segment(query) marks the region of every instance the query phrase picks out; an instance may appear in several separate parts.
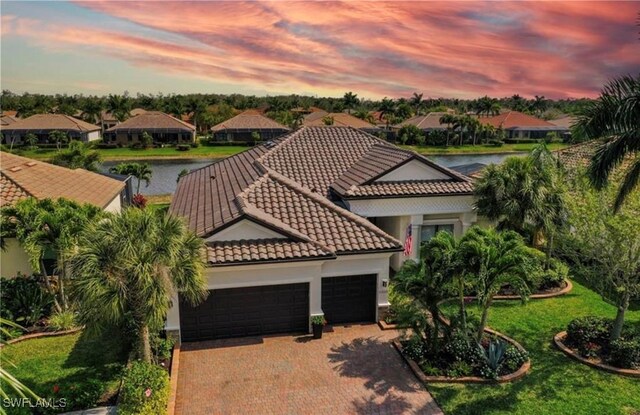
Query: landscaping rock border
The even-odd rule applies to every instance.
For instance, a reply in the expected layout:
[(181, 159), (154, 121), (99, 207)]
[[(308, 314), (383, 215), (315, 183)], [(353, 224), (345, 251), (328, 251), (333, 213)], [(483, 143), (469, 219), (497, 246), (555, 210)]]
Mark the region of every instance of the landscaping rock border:
[(178, 376), (179, 366), (180, 344), (176, 343), (174, 346), (172, 356), (170, 368), (170, 391), (167, 410), (167, 415), (175, 415), (175, 409), (177, 393)]
[(0, 344), (0, 348), (4, 347), (4, 346), (38, 338), (49, 337), (64, 336), (62, 335), (72, 334), (83, 330), (83, 327), (76, 328), (62, 331), (48, 332), (41, 332), (24, 335), (7, 341), (6, 344)]
[(383, 320), (379, 320), (378, 322), (378, 326), (379, 326), (381, 330), (395, 330), (402, 329), (405, 327), (401, 327), (397, 324), (393, 323), (387, 323), (387, 322)]
[[(531, 359), (527, 360), (517, 371), (507, 375), (500, 376), (496, 379), (488, 379), (476, 376), (471, 376), (455, 378), (444, 376), (430, 376), (426, 375), (415, 361), (406, 356), (403, 352), (403, 347), (399, 340), (395, 339), (393, 344), (403, 358), (407, 363), (415, 375), (420, 381), (428, 383), (452, 383), (475, 384), (499, 384), (512, 382), (522, 378), (527, 374), (531, 367)], [(511, 344), (520, 350), (526, 351), (519, 343), (505, 335), (494, 330), (487, 328), (485, 332), (496, 336)]]
[(600, 363), (584, 358), (563, 343), (563, 340), (566, 338), (567, 332), (563, 331), (556, 334), (553, 340), (556, 347), (568, 356), (579, 362), (594, 368), (618, 375), (640, 378), (640, 370), (618, 368), (604, 363)]

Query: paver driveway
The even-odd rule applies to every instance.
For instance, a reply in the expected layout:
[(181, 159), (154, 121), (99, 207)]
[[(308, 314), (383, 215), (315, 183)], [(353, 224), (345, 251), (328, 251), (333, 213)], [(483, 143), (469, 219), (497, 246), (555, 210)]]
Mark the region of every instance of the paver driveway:
[(290, 336), (254, 337), (183, 344), (181, 352), (176, 403), (176, 414), (186, 415), (215, 414), (442, 414), (432, 397), (417, 380), (389, 341), (398, 334), (394, 331), (382, 331), (374, 324), (327, 328), (322, 339), (312, 340), (310, 336)]

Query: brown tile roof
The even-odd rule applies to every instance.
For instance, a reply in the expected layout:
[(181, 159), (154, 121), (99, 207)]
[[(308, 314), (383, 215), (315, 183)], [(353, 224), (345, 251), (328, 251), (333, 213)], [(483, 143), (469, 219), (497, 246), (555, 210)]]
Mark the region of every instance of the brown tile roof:
[(345, 113), (325, 113), (322, 115), (316, 115), (323, 113), (318, 111), (311, 114), (303, 120), (303, 125), (308, 126), (319, 126), (326, 127), (323, 121), (323, 117), (332, 117), (334, 120), (333, 126), (337, 126), (350, 127), (360, 129), (376, 129), (376, 126), (352, 115)]
[(556, 126), (565, 128), (570, 129), (577, 120), (577, 117), (569, 115), (553, 120), (549, 120), (549, 124), (550, 123)]
[(193, 132), (196, 128), (192, 125), (176, 118), (168, 114), (158, 111), (145, 111), (122, 122), (106, 130), (107, 132), (111, 132), (135, 130), (179, 130)]
[(18, 119), (12, 116), (7, 115), (4, 115), (0, 116), (0, 125), (3, 126), (7, 126), (15, 123), (19, 120)]
[(473, 183), (467, 182), (437, 180), (433, 181), (411, 181), (383, 182), (366, 185), (355, 186), (349, 189), (344, 196), (357, 198), (400, 197), (432, 196), (451, 195), (459, 194), (462, 195), (468, 195), (473, 193)]
[(90, 132), (100, 130), (99, 126), (91, 124), (79, 119), (67, 115), (59, 114), (36, 114), (27, 118), (21, 119), (14, 123), (6, 127), (3, 127), (3, 130), (17, 131), (34, 130), (38, 131), (47, 130), (76, 131), (81, 133), (86, 132)]
[(249, 242), (244, 240), (236, 241), (223, 241), (211, 243), (207, 245), (207, 260), (210, 265), (229, 265), (237, 263), (256, 262), (268, 262), (284, 260), (288, 261), (309, 259), (323, 257), (327, 258), (336, 257), (333, 253), (323, 250), (313, 243), (279, 239), (260, 239)]
[(447, 124), (441, 124), (439, 120), (444, 115), (449, 114), (446, 112), (432, 112), (426, 115), (417, 115), (406, 120), (394, 126), (397, 128), (400, 128), (407, 125), (414, 125), (423, 130), (430, 129), (441, 129), (443, 130), (447, 128)]
[(0, 205), (10, 205), (21, 199), (31, 196), (38, 199), (63, 197), (81, 203), (88, 203), (103, 208), (107, 206), (120, 192), (125, 187), (123, 182), (95, 173), (80, 169), (74, 170), (27, 158), (4, 152), (0, 152), (0, 172), (2, 177), (0, 193), (2, 197)]
[[(303, 127), (296, 131), (190, 173), (181, 179), (170, 208), (172, 214), (185, 217), (190, 228), (202, 237), (207, 237), (243, 219), (250, 220), (279, 232), (286, 241), (313, 244), (317, 250), (309, 250), (309, 257), (320, 255), (399, 250), (400, 243), (361, 217), (338, 206), (327, 198), (332, 192), (355, 197), (363, 196), (368, 189), (377, 189), (378, 195), (401, 197), (406, 196), (444, 194), (462, 194), (470, 189), (470, 179), (457, 173), (441, 167), (415, 153), (401, 149), (362, 131), (346, 127)], [(410, 160), (418, 160), (448, 175), (452, 179), (396, 184), (373, 184), (376, 178)], [(211, 244), (215, 264), (237, 261), (228, 256), (235, 249), (234, 258), (243, 258), (247, 261), (266, 260), (256, 253), (274, 249), (273, 242), (255, 241)], [(279, 250), (296, 259), (292, 244)]]
[(602, 144), (602, 142), (598, 140), (593, 140), (582, 143), (576, 144), (554, 152), (560, 164), (567, 169), (577, 169), (587, 167), (596, 151)]
[(544, 120), (522, 113), (515, 111), (509, 111), (498, 115), (489, 117), (485, 116), (479, 117), (479, 121), (484, 124), (488, 124), (493, 126), (496, 128), (501, 128), (505, 129), (521, 127), (554, 127), (554, 125)]
[(228, 120), (222, 122), (212, 127), (211, 130), (215, 132), (226, 130), (276, 130), (289, 131), (289, 128), (269, 118), (254, 110), (248, 110), (239, 114)]

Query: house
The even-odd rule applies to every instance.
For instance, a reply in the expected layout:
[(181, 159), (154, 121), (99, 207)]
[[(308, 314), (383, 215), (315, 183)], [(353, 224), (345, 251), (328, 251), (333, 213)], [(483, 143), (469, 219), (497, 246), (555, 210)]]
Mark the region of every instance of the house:
[(570, 139), (571, 135), (571, 129), (576, 122), (578, 118), (576, 116), (568, 115), (552, 120), (549, 120), (550, 123), (559, 127), (566, 129), (562, 136), (566, 139)]
[[(344, 112), (334, 113), (328, 113), (324, 111), (315, 111), (306, 116), (301, 125), (312, 127), (310, 126), (318, 126), (322, 127), (327, 126), (335, 126), (350, 127), (373, 133), (380, 130), (378, 127), (366, 121)], [(330, 120), (330, 124), (325, 123)]]
[(254, 142), (254, 133), (260, 134), (260, 139), (265, 141), (273, 139), (282, 135), (290, 131), (289, 128), (267, 117), (256, 110), (247, 110), (231, 118), (216, 125), (210, 128), (216, 141)]
[(0, 116), (0, 126), (4, 127), (15, 123), (18, 121), (18, 118), (14, 116), (6, 115), (5, 116), (4, 114)]
[(482, 116), (478, 118), (481, 123), (491, 125), (497, 129), (502, 129), (506, 134), (506, 139), (545, 139), (549, 133), (555, 133), (561, 138), (570, 130), (566, 127), (558, 126), (544, 120), (534, 117), (530, 115), (515, 111), (509, 111), (493, 116)]
[(417, 115), (410, 118), (394, 126), (394, 129), (399, 129), (405, 126), (409, 125), (413, 125), (417, 127), (421, 130), (427, 135), (433, 131), (445, 131), (449, 127), (445, 124), (440, 123), (440, 118), (449, 113), (445, 112), (431, 112), (425, 115)]
[(62, 114), (37, 114), (17, 121), (6, 126), (0, 126), (0, 130), (3, 135), (3, 142), (6, 144), (23, 144), (26, 134), (34, 134), (37, 138), (39, 143), (44, 144), (49, 143), (49, 134), (53, 131), (60, 131), (68, 134), (71, 139), (86, 142), (92, 141), (100, 139), (100, 127), (70, 116)]
[[(118, 124), (119, 122), (117, 118), (109, 111), (103, 110), (100, 115), (100, 122), (103, 133), (106, 130)], [(139, 108), (135, 108), (129, 112), (129, 116), (132, 117), (147, 112), (145, 109)]]
[[(78, 202), (91, 204), (110, 212), (119, 212), (122, 206), (128, 204), (128, 200), (126, 192), (126, 181), (117, 180), (100, 174), (81, 169), (70, 169), (0, 151), (0, 207), (10, 206), (23, 199), (33, 197), (37, 199), (50, 199), (65, 198)], [(7, 277), (15, 276), (19, 272), (29, 275), (33, 273), (26, 254), (15, 239), (10, 238), (5, 241), (6, 245), (6, 250), (0, 252), (0, 275)]]
[(121, 145), (129, 145), (139, 143), (142, 137), (143, 133), (147, 132), (151, 136), (154, 143), (193, 143), (195, 140), (195, 127), (192, 125), (165, 113), (158, 111), (144, 111), (110, 128), (105, 131), (105, 142)]
[[(181, 178), (170, 207), (170, 214), (185, 218), (190, 229), (205, 240), (208, 266), (205, 272), (211, 294), (203, 304), (193, 307), (175, 297), (166, 324), (166, 330), (179, 334), (184, 341), (284, 332), (308, 331), (310, 316), (324, 314), (329, 323), (375, 321), (383, 316), (388, 306), (387, 291), (391, 267), (396, 271), (405, 259), (418, 259), (420, 244), (442, 229), (459, 235), (475, 222), (471, 179), (436, 164), (419, 154), (399, 148), (363, 131), (349, 127), (325, 127), (304, 127), (203, 168), (196, 170)], [(406, 244), (409, 232), (413, 243)]]

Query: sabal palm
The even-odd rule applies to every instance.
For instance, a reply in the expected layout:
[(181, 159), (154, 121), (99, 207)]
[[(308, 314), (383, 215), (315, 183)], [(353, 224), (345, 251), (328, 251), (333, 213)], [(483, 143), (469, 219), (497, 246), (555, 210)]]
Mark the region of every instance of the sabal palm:
[(499, 232), (493, 229), (485, 229), (473, 226), (461, 239), (459, 249), (461, 263), (463, 264), (465, 277), (470, 280), (476, 291), (477, 299), (481, 309), (481, 319), (477, 331), (477, 341), (481, 341), (487, 322), (488, 310), (492, 303), (495, 296), (502, 287), (509, 284), (523, 300), (527, 299), (530, 292), (526, 282), (526, 276), (533, 265), (531, 258), (521, 237), (513, 231)]
[(140, 163), (132, 162), (130, 163), (121, 163), (111, 168), (110, 171), (112, 173), (124, 175), (129, 175), (135, 177), (137, 180), (137, 184), (136, 193), (140, 193), (140, 187), (141, 181), (145, 181), (146, 186), (149, 186), (152, 175), (152, 171), (148, 163)]
[(632, 157), (640, 154), (640, 75), (636, 76), (624, 76), (610, 81), (604, 88), (598, 100), (592, 102), (582, 110), (572, 132), (573, 136), (584, 140), (603, 139), (602, 143), (592, 159), (588, 171), (591, 181), (597, 189), (602, 189), (608, 184), (611, 173), (627, 159), (631, 160), (625, 168), (624, 176), (614, 203), (614, 210), (618, 212), (627, 197), (640, 182), (640, 157)]
[(90, 329), (100, 329), (107, 325), (124, 323), (128, 317), (132, 318), (138, 334), (137, 343), (139, 356), (148, 362), (152, 359), (149, 341), (150, 330), (160, 330), (171, 304), (172, 299), (178, 295), (195, 305), (207, 297), (207, 285), (203, 275), (203, 241), (187, 229), (179, 219), (168, 215), (159, 215), (147, 209), (130, 208), (117, 215), (110, 215), (106, 219), (93, 223), (81, 237), (71, 261), (73, 274), (76, 279), (74, 286), (74, 294), (80, 305), (80, 320)]

